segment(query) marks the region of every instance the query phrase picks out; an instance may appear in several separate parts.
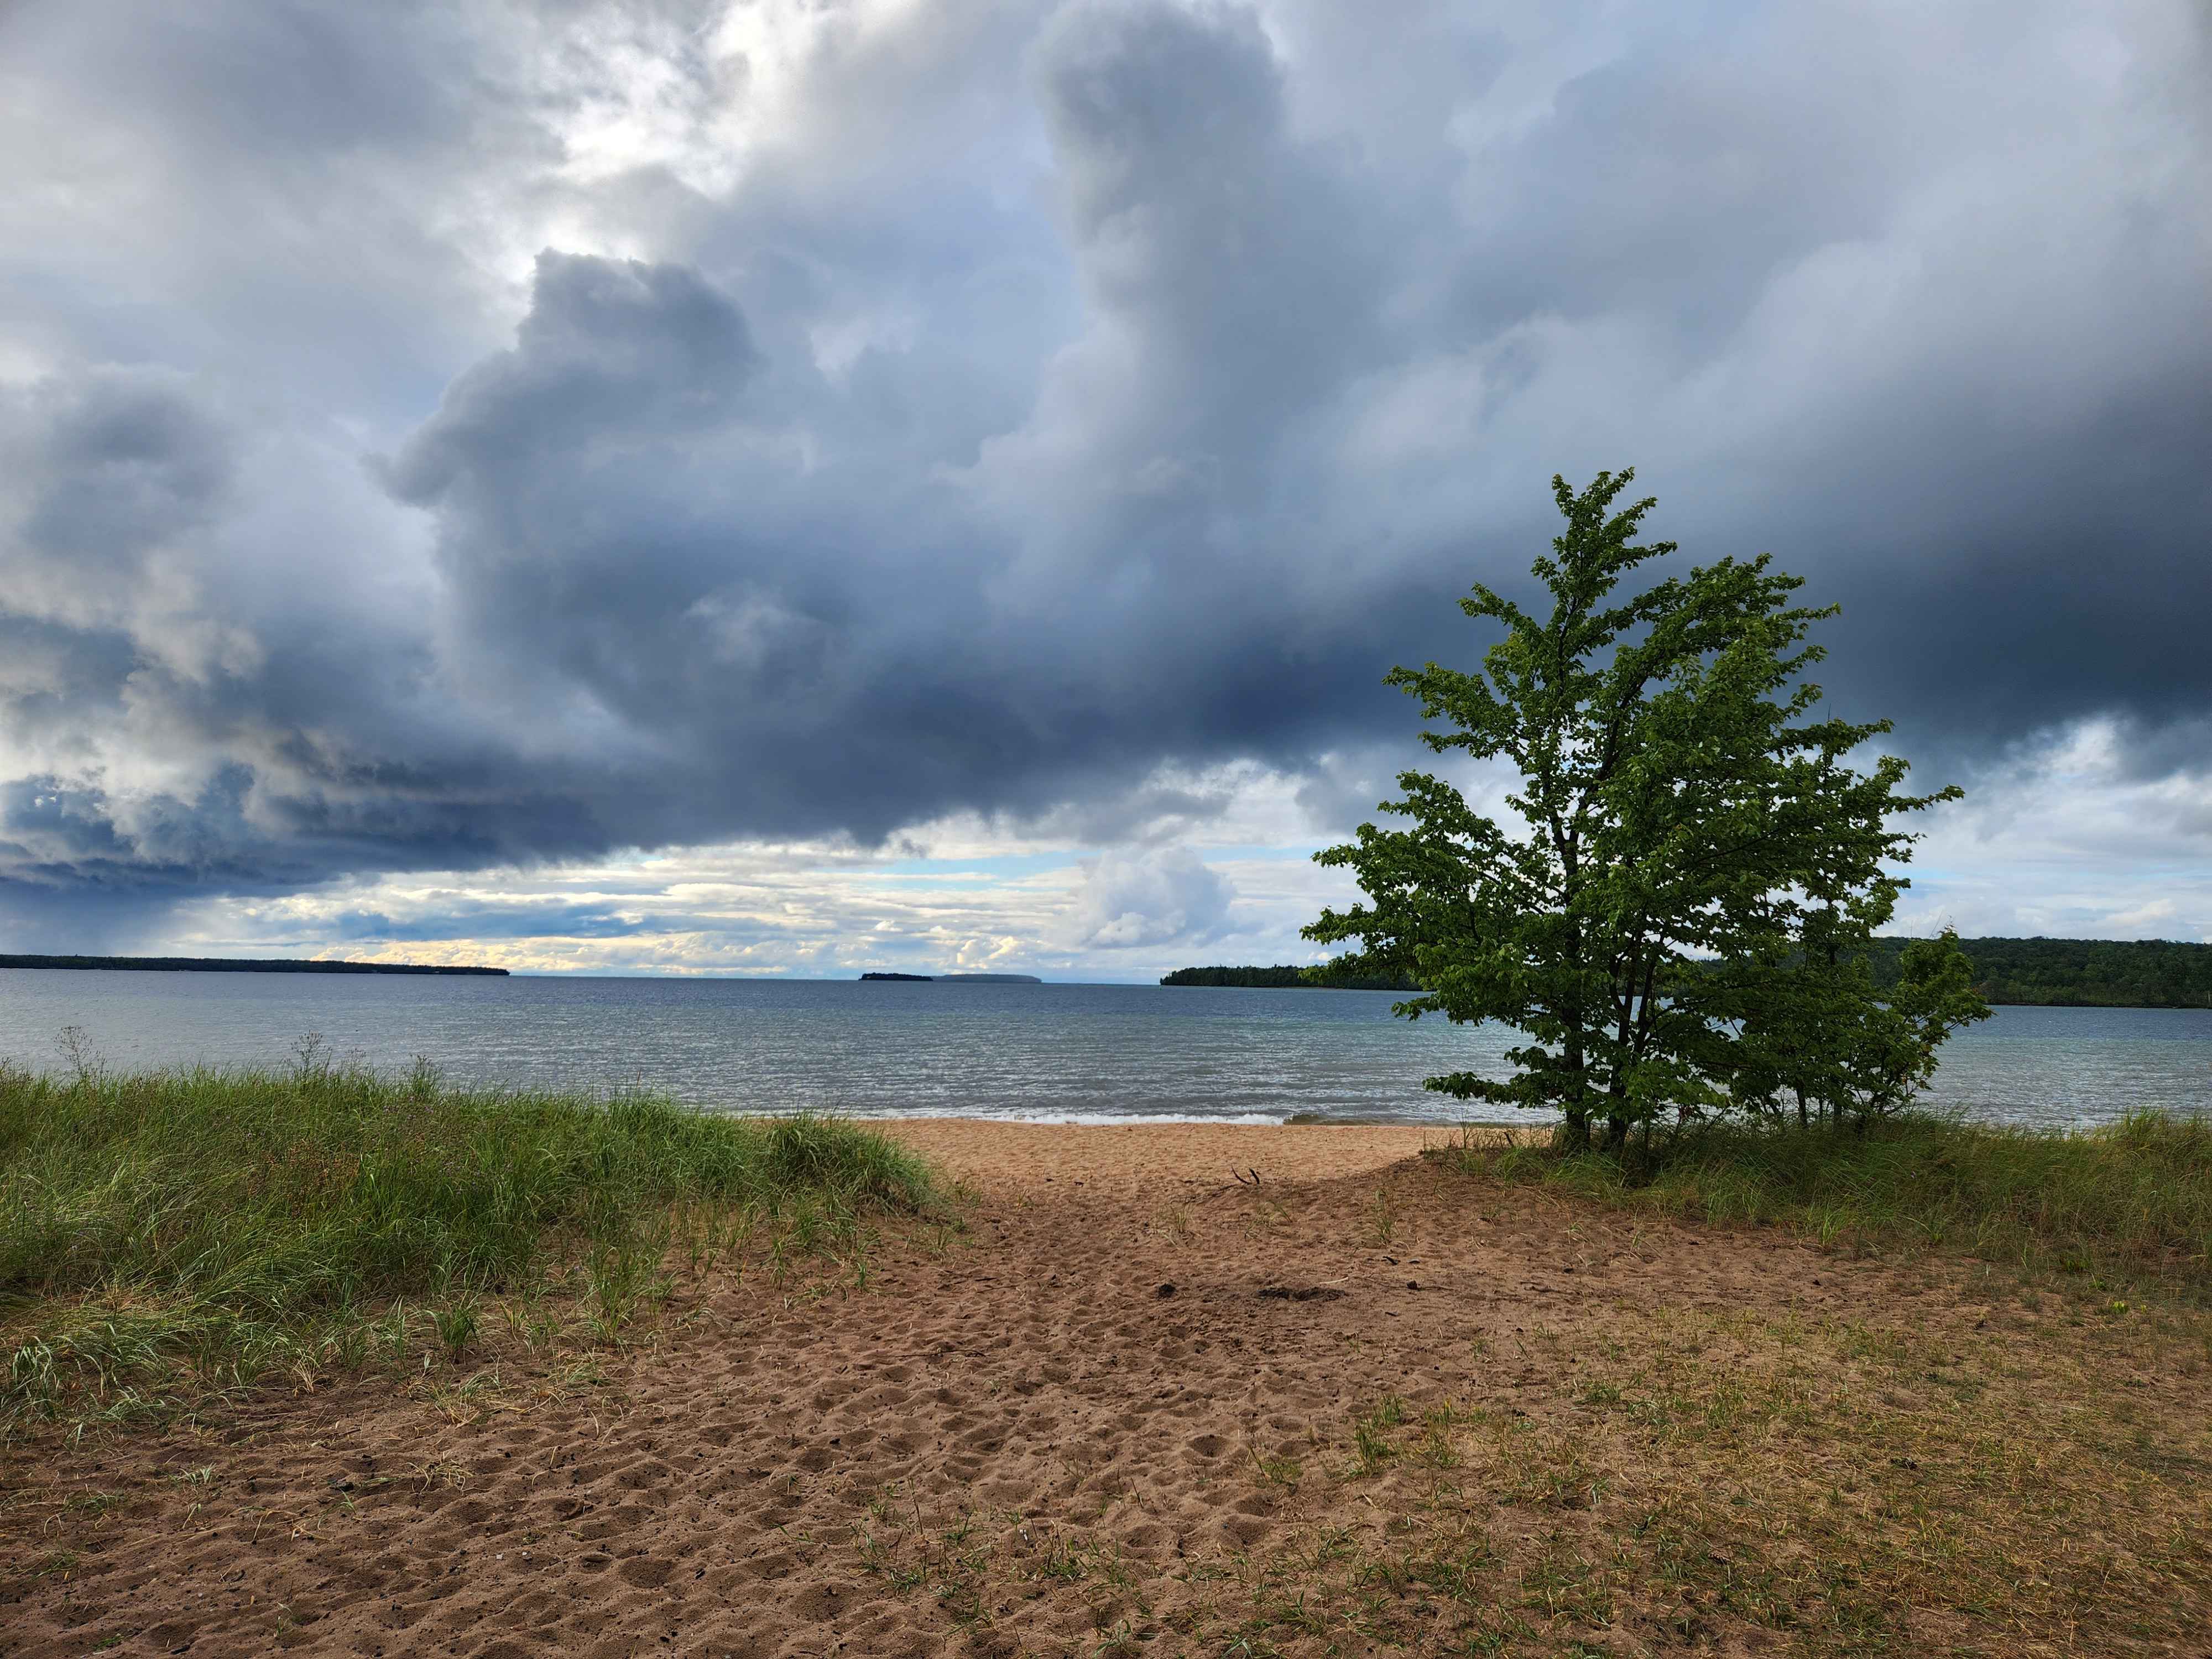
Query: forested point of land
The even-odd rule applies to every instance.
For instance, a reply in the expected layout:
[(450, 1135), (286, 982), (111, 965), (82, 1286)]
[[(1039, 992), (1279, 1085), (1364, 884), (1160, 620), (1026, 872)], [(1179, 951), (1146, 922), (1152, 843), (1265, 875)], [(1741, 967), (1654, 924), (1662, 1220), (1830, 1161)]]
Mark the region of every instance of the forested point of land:
[[(1960, 944), (1972, 963), (1976, 988), (1992, 1005), (2212, 1008), (2212, 945), (2153, 940), (2101, 941), (2039, 938), (1961, 939)], [(1297, 965), (1194, 967), (1163, 975), (1162, 985), (1242, 987), (1273, 988), (1310, 987), (1411, 992), (1419, 988), (1410, 978), (1386, 976), (1313, 980)], [(1887, 988), (1897, 982), (1905, 937), (1877, 937), (1870, 964), (1877, 988)]]
[(1225, 966), (1196, 967), (1176, 970), (1160, 978), (1163, 986), (1206, 986), (1267, 988), (1339, 988), (1413, 992), (1419, 988), (1410, 977), (1401, 975), (1333, 976), (1321, 979), (1307, 979), (1306, 969), (1295, 965), (1273, 966)]
[[(2108, 941), (2040, 938), (1962, 939), (1959, 944), (1972, 961), (1976, 989), (1992, 1005), (2212, 1008), (2212, 945), (2158, 940)], [(1880, 936), (1870, 965), (1878, 988), (1896, 983), (1899, 955), (1909, 939)]]
[(0, 969), (35, 969), (378, 975), (448, 975), (507, 976), (508, 970), (495, 967), (411, 964), (290, 959), (245, 959), (0, 954)]

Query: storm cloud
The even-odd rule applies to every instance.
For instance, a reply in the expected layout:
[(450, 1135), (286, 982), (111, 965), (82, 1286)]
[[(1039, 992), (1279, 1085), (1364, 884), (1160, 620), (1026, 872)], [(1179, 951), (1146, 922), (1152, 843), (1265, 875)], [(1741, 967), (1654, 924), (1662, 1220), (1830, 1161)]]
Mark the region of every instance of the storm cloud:
[[(211, 895), (277, 896), (378, 872), (465, 871), (757, 838), (872, 845), (950, 815), (1085, 823), (1099, 845), (1158, 811), (1160, 776), (1250, 763), (1291, 781), (1323, 833), (1374, 799), (1352, 757), (1402, 739), (1410, 711), (1378, 682), (1390, 663), (1479, 648), (1450, 601), (1474, 579), (1516, 586), (1549, 532), (1548, 477), (1633, 463), (1689, 559), (1769, 550), (1844, 610), (1823, 678), (1850, 714), (1895, 716), (1905, 752), (1951, 776), (2003, 778), (2094, 724), (2106, 779), (2175, 781), (2177, 821), (2209, 811), (2203, 717), (2212, 690), (2212, 179), (2203, 11), (2185, 2), (1844, 8), (1341, 7), (1316, 1), (742, 5), (716, 0), (374, 9), (294, 0), (91, 7), (30, 0), (0, 16), (0, 903), (24, 938)], [(1133, 844), (1091, 865), (1063, 932), (1097, 948), (1221, 938), (1231, 889), (1187, 852)], [(583, 906), (570, 932), (613, 935), (637, 923)]]

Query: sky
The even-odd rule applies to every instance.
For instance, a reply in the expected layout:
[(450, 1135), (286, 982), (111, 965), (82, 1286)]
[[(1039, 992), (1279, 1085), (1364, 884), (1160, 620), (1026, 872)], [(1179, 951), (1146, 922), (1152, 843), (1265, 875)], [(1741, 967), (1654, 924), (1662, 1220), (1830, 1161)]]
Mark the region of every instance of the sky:
[(1839, 615), (1819, 677), (1842, 715), (1890, 718), (1917, 784), (1968, 792), (1927, 817), (1898, 931), (2212, 939), (2212, 23), (2192, 0), (1838, 0), (1836, 4), (1026, 0), (13, 0), (0, 19), (0, 950), (473, 961), (534, 971), (848, 975), (869, 968), (1138, 981), (1190, 962), (1314, 960), (1297, 929), (1348, 889), (1310, 856), (1369, 816), (1415, 750), (1416, 710), (1381, 680), (1395, 662), (1474, 661), (1489, 641), (1454, 603), (1477, 580), (1520, 593), (1553, 529), (1549, 479), (1632, 465), (1683, 564), (1767, 551)]

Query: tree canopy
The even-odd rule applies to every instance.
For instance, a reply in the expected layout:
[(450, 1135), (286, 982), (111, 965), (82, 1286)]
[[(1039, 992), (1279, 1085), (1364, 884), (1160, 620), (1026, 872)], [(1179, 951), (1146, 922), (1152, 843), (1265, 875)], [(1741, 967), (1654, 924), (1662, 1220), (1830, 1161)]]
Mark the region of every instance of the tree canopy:
[[(1960, 793), (1905, 793), (1904, 761), (1881, 755), (1860, 771), (1850, 757), (1891, 727), (1826, 716), (1804, 671), (1825, 654), (1807, 635), (1833, 611), (1795, 604), (1802, 580), (1774, 569), (1769, 556), (1696, 568), (1621, 596), (1623, 578), (1676, 547), (1635, 541), (1652, 499), (1615, 507), (1634, 474), (1602, 472), (1582, 491), (1553, 480), (1565, 528), (1531, 569), (1553, 601), (1540, 617), (1482, 584), (1460, 602), (1466, 615), (1504, 629), (1472, 673), (1430, 663), (1386, 677), (1419, 702), (1431, 750), (1513, 769), (1501, 817), (1479, 810), (1453, 781), (1425, 771), (1401, 774), (1401, 798), (1380, 805), (1406, 827), (1360, 826), (1354, 841), (1315, 855), (1354, 873), (1367, 902), (1324, 912), (1304, 933), (1322, 944), (1358, 943), (1330, 964), (1340, 975), (1409, 974), (1423, 989), (1401, 1012), (1509, 1023), (1528, 1035), (1504, 1081), (1462, 1072), (1427, 1080), (1453, 1096), (1559, 1111), (1574, 1140), (1601, 1123), (1612, 1140), (1665, 1113), (1765, 1106), (1807, 1077), (1790, 1045), (1849, 1008), (1856, 1035), (1826, 1041), (1807, 1097), (1843, 1110), (1875, 1111), (1925, 1067), (1905, 1045), (1948, 1030), (1966, 1005), (1933, 992), (1934, 1009), (1878, 1019), (1862, 958), (1874, 931), (1891, 919), (1913, 839), (1893, 821)], [(1959, 987), (1953, 940), (1915, 964), (1922, 980)]]

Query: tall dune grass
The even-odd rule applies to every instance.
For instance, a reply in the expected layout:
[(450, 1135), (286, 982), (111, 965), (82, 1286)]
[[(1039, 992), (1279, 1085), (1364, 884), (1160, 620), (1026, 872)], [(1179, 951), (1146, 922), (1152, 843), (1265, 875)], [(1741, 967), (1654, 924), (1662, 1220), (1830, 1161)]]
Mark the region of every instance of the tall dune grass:
[(393, 1306), (416, 1305), (455, 1352), (465, 1346), (484, 1300), (533, 1291), (574, 1266), (608, 1330), (658, 1273), (678, 1223), (769, 1214), (798, 1218), (802, 1242), (848, 1233), (869, 1214), (922, 1210), (937, 1194), (927, 1167), (887, 1139), (834, 1118), (737, 1119), (702, 1115), (661, 1099), (445, 1089), (426, 1067), (401, 1080), (325, 1063), (310, 1050), (289, 1074), (218, 1070), (116, 1075), (94, 1065), (64, 1080), (0, 1066), (0, 1416), (126, 1413), (184, 1374), (216, 1387), (249, 1382), (270, 1367), (360, 1363), (379, 1340), (390, 1346)]
[(1616, 1204), (1723, 1222), (1781, 1223), (1824, 1240), (1945, 1247), (2039, 1270), (2164, 1281), (2194, 1297), (2212, 1294), (2212, 1119), (2142, 1112), (2091, 1132), (2039, 1132), (1910, 1113), (1875, 1123), (1864, 1135), (1794, 1125), (1706, 1124), (1624, 1155), (1559, 1152), (1547, 1143), (1455, 1149), (1462, 1167), (1508, 1179), (1534, 1180)]

